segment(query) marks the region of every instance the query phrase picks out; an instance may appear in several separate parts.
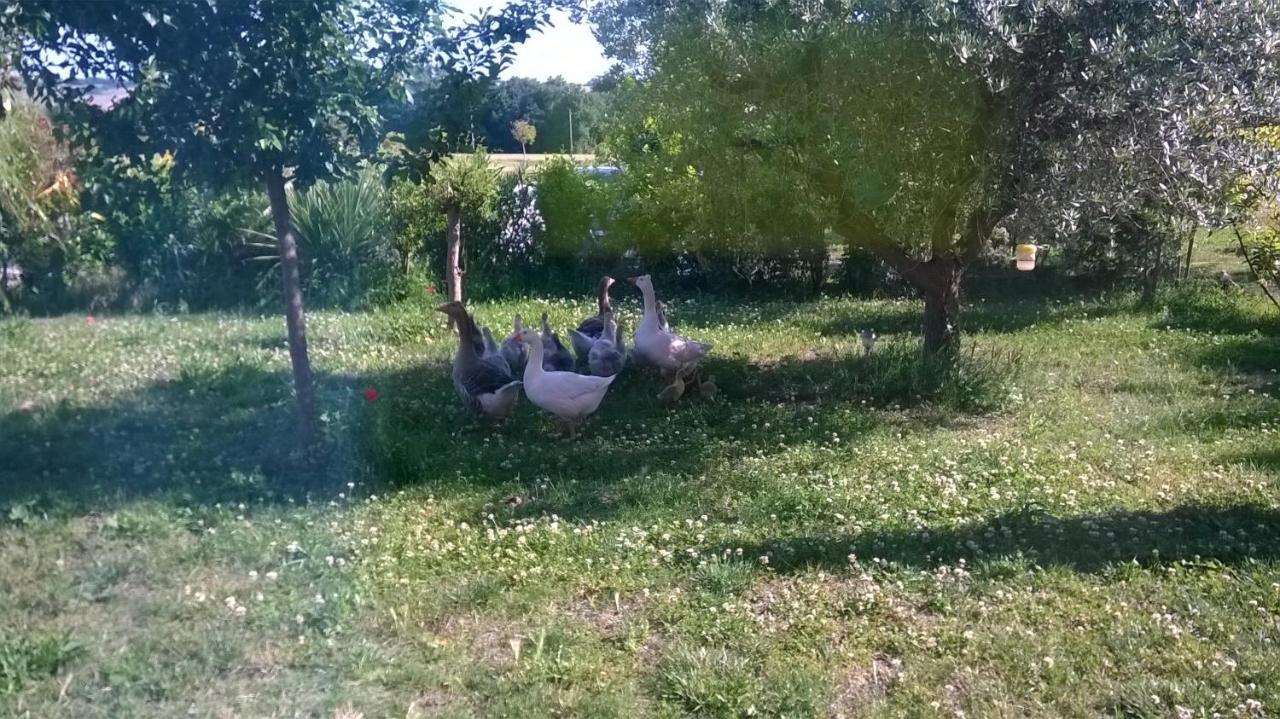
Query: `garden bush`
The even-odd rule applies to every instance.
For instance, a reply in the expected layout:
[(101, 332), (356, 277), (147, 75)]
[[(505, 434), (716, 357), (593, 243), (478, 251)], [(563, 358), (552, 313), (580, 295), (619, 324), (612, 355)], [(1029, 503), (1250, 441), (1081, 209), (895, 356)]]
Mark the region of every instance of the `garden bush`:
[(397, 263), (390, 237), (387, 208), (388, 196), (379, 176), (370, 170), (355, 178), (333, 182), (322, 181), (302, 192), (295, 192), (291, 198), (293, 221), (298, 232), (304, 294), (312, 305), (353, 307), (367, 303), (371, 292), (389, 282)]
[[(254, 253), (250, 238), (270, 230), (262, 193), (255, 188), (231, 187), (219, 192), (183, 181), (173, 175), (174, 159), (167, 152), (146, 157), (114, 156), (85, 164), (82, 201), (94, 216), (101, 217), (100, 229), (104, 236), (101, 256), (124, 271), (125, 289), (114, 298), (134, 310), (166, 310), (254, 305), (264, 300), (257, 290), (255, 272), (245, 263)], [(81, 307), (86, 298), (72, 292), (71, 303)], [(89, 275), (97, 270), (89, 261)]]
[(15, 271), (0, 290), (0, 312), (10, 311), (18, 300), (26, 304), (51, 304), (60, 300), (67, 263), (86, 253), (80, 243), (84, 221), (78, 202), (77, 181), (70, 152), (56, 137), (47, 114), (36, 104), (17, 95), (11, 102), (9, 110), (0, 121), (0, 261)]

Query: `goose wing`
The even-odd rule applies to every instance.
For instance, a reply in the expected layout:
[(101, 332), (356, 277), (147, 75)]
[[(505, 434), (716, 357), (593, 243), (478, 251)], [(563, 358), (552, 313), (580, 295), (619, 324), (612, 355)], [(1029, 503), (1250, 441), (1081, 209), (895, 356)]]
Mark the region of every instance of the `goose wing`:
[(579, 358), (585, 358), (591, 352), (594, 342), (593, 338), (586, 333), (576, 330), (570, 329), (571, 343), (575, 353)]
[(671, 341), (671, 357), (682, 363), (694, 362), (703, 358), (711, 351), (713, 344), (701, 342), (678, 336), (673, 335)]
[(556, 382), (555, 392), (563, 401), (574, 402), (601, 392), (611, 384), (615, 377), (599, 377), (569, 373), (564, 373), (569, 376), (562, 381)]
[(505, 371), (500, 367), (488, 362), (476, 362), (458, 373), (457, 380), (469, 395), (476, 396), (492, 393), (512, 382), (513, 378), (509, 371)]
[(577, 332), (592, 338), (599, 337), (604, 330), (604, 320), (599, 316), (594, 316), (583, 320), (577, 328)]

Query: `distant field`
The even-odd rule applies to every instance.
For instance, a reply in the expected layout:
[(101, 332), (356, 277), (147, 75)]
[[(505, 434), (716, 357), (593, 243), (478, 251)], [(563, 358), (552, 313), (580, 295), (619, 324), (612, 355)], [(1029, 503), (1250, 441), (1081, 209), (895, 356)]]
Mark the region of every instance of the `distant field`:
[[(538, 165), (552, 158), (562, 156), (558, 154), (530, 154), (524, 155), (516, 153), (510, 154), (493, 154), (489, 156), (494, 164), (498, 165), (504, 173), (516, 172), (521, 169)], [(594, 154), (574, 154), (570, 156), (577, 162), (589, 164), (594, 162), (595, 158)]]

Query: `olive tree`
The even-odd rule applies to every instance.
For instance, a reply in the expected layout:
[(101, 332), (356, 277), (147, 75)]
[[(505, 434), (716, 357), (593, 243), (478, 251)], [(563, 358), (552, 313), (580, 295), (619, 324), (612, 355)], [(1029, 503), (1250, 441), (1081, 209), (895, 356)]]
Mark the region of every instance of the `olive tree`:
[[(743, 3), (714, 0), (655, 4), (629, 0), (606, 0), (592, 10), (608, 52), (631, 63), (644, 79), (637, 108), (680, 144), (672, 163), (695, 167), (703, 193), (739, 192), (747, 182), (771, 188), (775, 203), (802, 204), (821, 214), (825, 226), (873, 253), (924, 296), (924, 349), (933, 354), (957, 347), (961, 283), (967, 266), (989, 248), (994, 229), (1004, 227), (1016, 242), (1069, 237), (1084, 227), (1117, 226), (1139, 215), (1196, 226), (1221, 222), (1226, 189), (1243, 177), (1273, 184), (1274, 153), (1252, 140), (1248, 132), (1278, 116), (1280, 7), (1266, 0), (1153, 0), (1141, 3), (1080, 2), (1073, 0), (838, 0), (819, 4), (794, 0)], [(771, 204), (742, 202), (746, 210)]]

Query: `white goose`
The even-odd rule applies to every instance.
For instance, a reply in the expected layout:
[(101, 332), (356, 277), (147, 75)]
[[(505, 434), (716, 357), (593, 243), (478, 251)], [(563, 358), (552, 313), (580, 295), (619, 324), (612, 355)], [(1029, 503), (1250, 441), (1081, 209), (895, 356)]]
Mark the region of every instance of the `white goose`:
[(524, 370), (524, 391), (532, 403), (556, 417), (571, 439), (575, 436), (578, 424), (596, 411), (615, 376), (601, 377), (577, 374), (570, 371), (552, 371), (544, 369), (543, 362), (544, 347), (540, 334), (526, 327), (513, 336), (528, 347), (529, 357)]
[(644, 315), (636, 330), (633, 350), (640, 359), (659, 368), (670, 378), (682, 378), (691, 373), (713, 348), (712, 344), (693, 340), (674, 333), (667, 327), (659, 310), (651, 278), (648, 274), (630, 279), (642, 292), (644, 303)]

